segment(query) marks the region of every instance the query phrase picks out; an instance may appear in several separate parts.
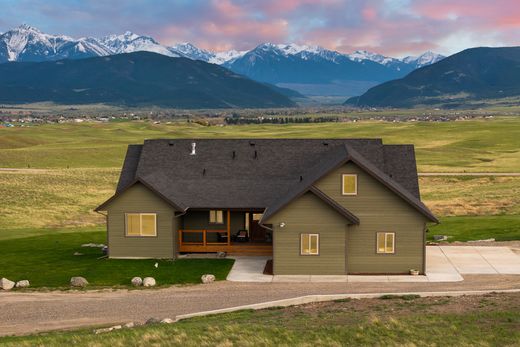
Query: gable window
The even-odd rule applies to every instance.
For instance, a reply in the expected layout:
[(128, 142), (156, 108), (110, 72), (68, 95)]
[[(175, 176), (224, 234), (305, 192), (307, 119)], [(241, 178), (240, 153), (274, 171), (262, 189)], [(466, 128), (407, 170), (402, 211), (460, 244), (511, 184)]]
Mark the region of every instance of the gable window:
[(355, 174), (343, 174), (342, 177), (342, 195), (357, 195), (357, 175)]
[(301, 234), (301, 249), (300, 254), (303, 255), (319, 255), (319, 234)]
[(209, 213), (209, 223), (214, 224), (224, 224), (223, 215), (223, 211), (221, 210), (210, 210)]
[(382, 253), (391, 254), (395, 253), (395, 233), (391, 232), (378, 232), (377, 235), (377, 253)]
[(126, 236), (152, 237), (157, 236), (157, 232), (156, 213), (126, 213)]

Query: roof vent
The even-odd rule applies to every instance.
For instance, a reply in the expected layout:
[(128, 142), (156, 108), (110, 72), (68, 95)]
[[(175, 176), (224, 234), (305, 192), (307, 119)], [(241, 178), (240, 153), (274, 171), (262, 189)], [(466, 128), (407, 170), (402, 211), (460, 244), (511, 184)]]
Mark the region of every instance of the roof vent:
[(192, 147), (190, 155), (196, 155), (196, 144), (194, 141), (191, 145)]
[(254, 152), (254, 158), (257, 159), (258, 158), (258, 154), (256, 150)]
[(202, 175), (203, 174), (204, 177), (206, 173), (206, 169), (204, 167), (203, 171)]
[(249, 145), (251, 146), (255, 146), (255, 143), (253, 141), (249, 141)]
[(299, 179), (301, 183), (303, 180), (303, 176), (302, 177), (301, 174)]
[(234, 160), (236, 156), (236, 152), (234, 150), (232, 153), (232, 157)]
[(324, 146), (328, 146), (330, 144), (327, 142), (323, 142), (322, 143)]
[(169, 141), (168, 144), (169, 146), (173, 146), (174, 145), (174, 141)]

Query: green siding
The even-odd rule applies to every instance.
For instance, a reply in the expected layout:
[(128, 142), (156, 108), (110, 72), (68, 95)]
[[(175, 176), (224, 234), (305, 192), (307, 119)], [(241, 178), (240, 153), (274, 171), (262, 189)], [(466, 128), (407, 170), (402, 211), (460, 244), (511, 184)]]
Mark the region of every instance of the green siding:
[[(275, 275), (292, 274), (301, 274), (320, 275), (345, 274), (345, 239), (347, 223), (344, 217), (331, 208), (312, 193), (307, 193), (292, 202), (268, 221), (274, 225), (273, 240), (273, 271)], [(319, 255), (315, 256), (305, 255), (300, 255), (300, 233), (320, 233)], [(278, 226), (282, 222), (286, 225), (282, 228)]]
[[(352, 163), (348, 163), (324, 177), (315, 184), (319, 189), (353, 213), (360, 219), (360, 224), (348, 227), (346, 244), (347, 262), (347, 273), (407, 273), (412, 268), (423, 271), (425, 246), (423, 237), (426, 220), (419, 212), (377, 180)], [(395, 247), (395, 254), (376, 254), (376, 232), (396, 232)], [(358, 194), (354, 196), (342, 196), (341, 191), (341, 174), (358, 174)]]
[[(110, 203), (107, 208), (108, 216), (108, 238), (109, 254), (110, 258), (174, 258), (176, 253), (176, 231), (179, 225), (179, 218), (174, 217), (174, 211), (172, 207), (142, 184), (137, 183), (122, 194)], [(125, 213), (133, 213), (157, 213), (157, 237), (125, 237)]]

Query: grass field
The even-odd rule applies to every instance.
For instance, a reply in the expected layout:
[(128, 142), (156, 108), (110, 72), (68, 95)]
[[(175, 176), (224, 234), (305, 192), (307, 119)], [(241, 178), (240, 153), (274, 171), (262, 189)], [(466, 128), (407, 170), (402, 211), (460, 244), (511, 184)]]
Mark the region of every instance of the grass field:
[(427, 240), (433, 240), (433, 235), (444, 235), (449, 236), (448, 242), (459, 241), (481, 240), (493, 238), (497, 241), (503, 241), (520, 240), (520, 215), (500, 215), (494, 216), (484, 215), (482, 216), (461, 216), (441, 217), (441, 224), (429, 227), (429, 232), (427, 235)]
[(340, 301), (255, 311), (241, 311), (234, 313), (190, 319), (171, 325), (161, 324), (121, 330), (95, 336), (91, 330), (53, 333), (31, 336), (5, 338), (0, 344), (6, 346), (61, 346), (65, 345), (86, 346), (212, 346), (420, 346), (517, 346), (520, 340), (520, 294), (492, 294), (483, 296), (420, 298), (412, 296)]
[(494, 119), (446, 122), (412, 122), (396, 123), (377, 121), (365, 121), (353, 123), (328, 123), (272, 125), (214, 126), (203, 126), (192, 123), (153, 124), (149, 122), (135, 122), (63, 124), (10, 128), (0, 128), (0, 167), (63, 168), (120, 167), (128, 143), (142, 143), (143, 139), (162, 138), (234, 138), (238, 137), (299, 138), (382, 137), (385, 143), (413, 143), (416, 147), (419, 171), (445, 172), (456, 171), (493, 172), (520, 172), (520, 151), (518, 145), (518, 135), (520, 131), (520, 117), (498, 117)]
[[(0, 277), (5, 277), (16, 281), (29, 278), (32, 288), (68, 288), (71, 276), (84, 276), (89, 282), (89, 287), (116, 286), (129, 286), (131, 278), (138, 276), (143, 278), (150, 276), (155, 278), (158, 285), (165, 285), (191, 283), (200, 283), (200, 277), (206, 273), (214, 274), (218, 280), (225, 280), (234, 260), (228, 259), (182, 259), (174, 261), (160, 260), (122, 260), (101, 258), (102, 254), (100, 248), (81, 247), (82, 244), (91, 243), (101, 244), (106, 242), (106, 233), (102, 231), (92, 231), (88, 229), (82, 229), (67, 233), (49, 233), (44, 235), (4, 240), (0, 240), (1, 255), (0, 260)], [(77, 252), (83, 255), (73, 255)], [(157, 268), (153, 265), (159, 264)]]

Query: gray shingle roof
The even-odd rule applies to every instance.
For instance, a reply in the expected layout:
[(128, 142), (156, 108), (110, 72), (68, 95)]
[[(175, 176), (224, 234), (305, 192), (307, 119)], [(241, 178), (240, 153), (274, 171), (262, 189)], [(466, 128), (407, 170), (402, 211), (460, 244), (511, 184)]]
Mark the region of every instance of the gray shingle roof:
[[(323, 172), (348, 155), (348, 149), (355, 153), (400, 190), (403, 196), (413, 197), (415, 204), (420, 200), (413, 145), (383, 145), (382, 139), (173, 139), (145, 140), (144, 145), (130, 145), (128, 149), (118, 185), (116, 195), (137, 180), (143, 181), (173, 204), (185, 208), (272, 208), (297, 188), (314, 181)], [(192, 143), (196, 143), (196, 155), (191, 155)]]

